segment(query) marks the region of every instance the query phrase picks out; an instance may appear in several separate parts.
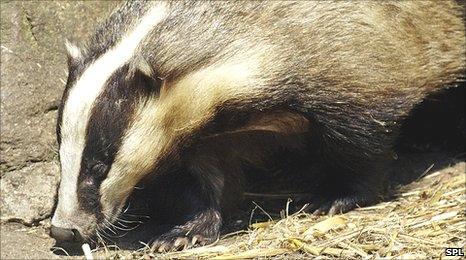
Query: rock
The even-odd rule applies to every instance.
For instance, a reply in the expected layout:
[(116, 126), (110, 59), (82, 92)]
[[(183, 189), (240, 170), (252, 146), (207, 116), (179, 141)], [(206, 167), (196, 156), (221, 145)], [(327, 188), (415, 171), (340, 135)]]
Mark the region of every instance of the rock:
[(56, 114), (67, 76), (66, 59), (64, 42), (67, 37), (79, 44), (95, 27), (100, 18), (104, 19), (117, 3), (110, 1), (92, 1), (88, 2), (76, 1), (3, 1), (0, 8), (1, 30), (1, 112), (0, 123), (1, 129), (0, 150), (1, 204), (1, 220), (15, 219), (27, 225), (50, 215), (59, 174), (57, 166), (57, 147), (55, 134)]
[(26, 228), (24, 226), (17, 223), (9, 223), (0, 225), (0, 238), (1, 236), (0, 245), (0, 259), (59, 259), (60, 257), (52, 252), (51, 250), (64, 254), (59, 248), (51, 248), (54, 244), (54, 240), (46, 235), (46, 231), (42, 227)]
[(2, 41), (1, 46), (1, 102), (2, 114), (1, 118), (0, 169), (2, 174), (8, 171), (20, 169), (32, 163), (51, 161), (55, 159), (56, 150), (55, 131), (56, 112), (67, 77), (66, 66), (66, 57), (64, 43), (66, 37), (79, 42), (90, 32), (94, 29), (97, 17), (105, 17), (115, 3), (104, 1), (78, 2), (70, 1), (45, 2), (37, 1), (11, 1), (2, 3), (1, 18)]
[(49, 216), (53, 207), (57, 184), (59, 180), (58, 175), (58, 167), (56, 163), (52, 162), (36, 163), (16, 171), (9, 172), (3, 176), (1, 180), (0, 192), (2, 195), (0, 198), (1, 213), (1, 222), (12, 220), (18, 221), (27, 225), (37, 224), (41, 220)]

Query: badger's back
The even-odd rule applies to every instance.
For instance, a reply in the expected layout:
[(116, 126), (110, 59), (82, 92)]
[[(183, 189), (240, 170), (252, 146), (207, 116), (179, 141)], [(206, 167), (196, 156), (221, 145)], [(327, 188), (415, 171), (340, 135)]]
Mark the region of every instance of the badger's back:
[(220, 2), (173, 3), (167, 20), (152, 33), (153, 37), (147, 39), (141, 51), (162, 76), (181, 76), (210, 64), (223, 62), (251, 49), (262, 49), (268, 56), (265, 61), (263, 78), (269, 76), (278, 82), (292, 79), (305, 82), (306, 87), (317, 88), (318, 83), (327, 82), (335, 89), (349, 89), (349, 92), (377, 93), (381, 91), (406, 93), (431, 91), (446, 82), (451, 82), (465, 69), (465, 39), (462, 9), (452, 1), (391, 1), (380, 3), (363, 2), (357, 3), (341, 1), (299, 1), (295, 2)]
[[(392, 89), (393, 82), (403, 82), (403, 86), (395, 87), (400, 89), (416, 86), (430, 90), (442, 82), (449, 82), (465, 70), (465, 43), (463, 9), (453, 1), (387, 1), (383, 2), (307, 1), (236, 2), (176, 1), (169, 3), (167, 18), (152, 31), (151, 36), (142, 43), (139, 51), (162, 76), (179, 76), (216, 62), (221, 62), (243, 52), (249, 48), (265, 48), (270, 56), (268, 69), (283, 77), (295, 76), (319, 79), (323, 74), (334, 83), (343, 82), (366, 88)], [(135, 2), (131, 1), (114, 12), (99, 29), (88, 45), (91, 52), (102, 53), (120, 39), (156, 2)]]

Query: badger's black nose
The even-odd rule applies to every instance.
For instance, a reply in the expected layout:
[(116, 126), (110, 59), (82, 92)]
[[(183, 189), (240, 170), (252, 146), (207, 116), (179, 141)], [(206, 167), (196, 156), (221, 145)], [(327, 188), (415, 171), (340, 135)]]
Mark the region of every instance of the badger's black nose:
[(72, 229), (62, 228), (54, 226), (51, 226), (50, 233), (50, 235), (58, 241), (65, 242), (77, 242), (81, 240), (81, 236), (77, 230), (76, 229)]

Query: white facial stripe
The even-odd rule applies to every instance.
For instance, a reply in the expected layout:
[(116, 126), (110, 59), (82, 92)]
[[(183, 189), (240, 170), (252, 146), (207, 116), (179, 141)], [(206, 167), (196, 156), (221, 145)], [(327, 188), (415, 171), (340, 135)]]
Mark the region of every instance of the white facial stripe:
[(82, 154), (85, 144), (86, 127), (89, 120), (93, 103), (102, 91), (106, 82), (115, 71), (129, 61), (136, 51), (142, 40), (148, 35), (155, 25), (164, 19), (167, 13), (165, 4), (162, 2), (150, 8), (134, 29), (129, 31), (122, 39), (122, 40), (90, 65), (71, 89), (63, 111), (62, 130), (62, 142), (60, 150), (60, 154), (62, 169), (62, 178), (60, 186), (58, 212), (72, 212), (72, 209), (78, 204), (76, 191), (77, 181), (80, 169)]

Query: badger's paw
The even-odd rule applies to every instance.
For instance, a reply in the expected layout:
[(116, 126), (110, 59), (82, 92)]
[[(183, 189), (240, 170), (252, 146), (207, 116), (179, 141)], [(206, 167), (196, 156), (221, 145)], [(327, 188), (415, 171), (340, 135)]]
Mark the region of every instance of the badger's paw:
[(163, 234), (152, 242), (151, 248), (152, 252), (165, 252), (182, 250), (197, 246), (203, 246), (212, 243), (218, 239), (221, 223), (220, 212), (209, 210), (198, 214), (191, 220), (180, 226), (176, 226), (169, 231)]
[(153, 242), (151, 248), (152, 251), (161, 253), (166, 252), (182, 250), (190, 248), (197, 246), (203, 246), (211, 243), (215, 241), (216, 237), (215, 238), (211, 237), (207, 237), (203, 235), (199, 234), (195, 234), (191, 235), (186, 233), (186, 231), (177, 231), (173, 230), (162, 235)]

